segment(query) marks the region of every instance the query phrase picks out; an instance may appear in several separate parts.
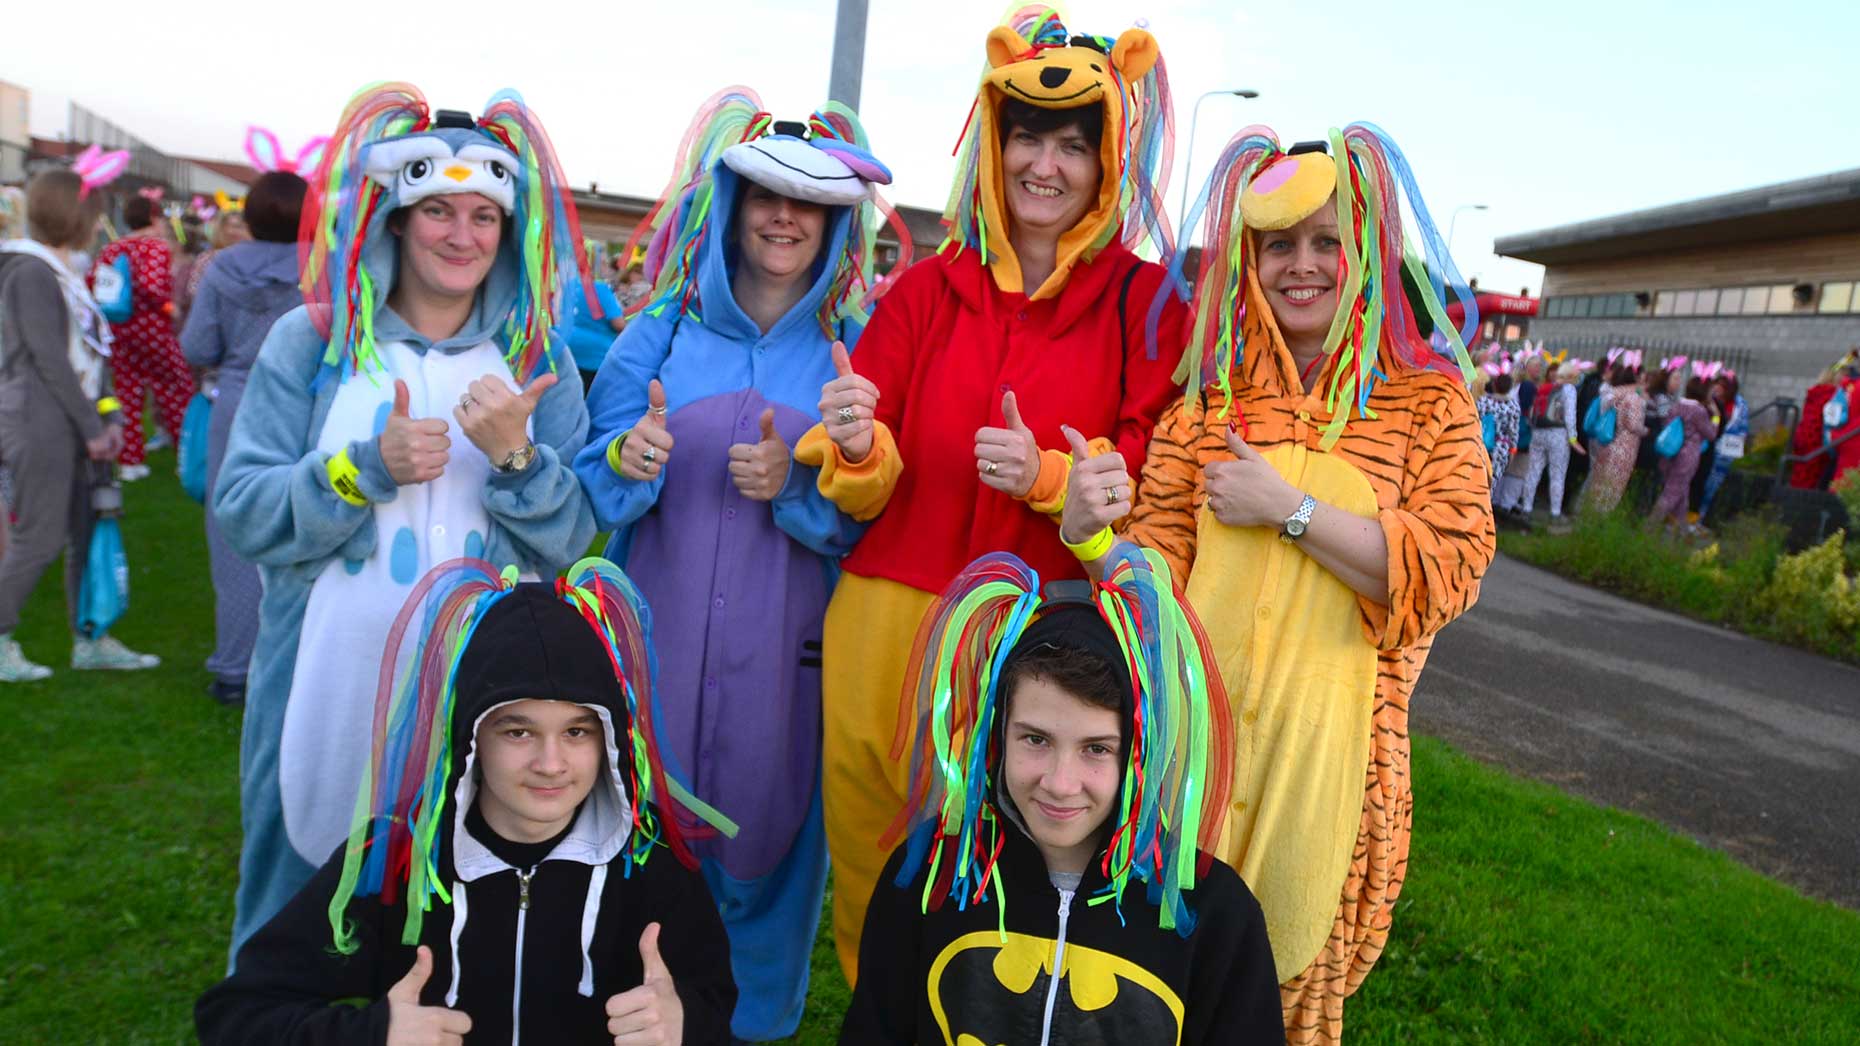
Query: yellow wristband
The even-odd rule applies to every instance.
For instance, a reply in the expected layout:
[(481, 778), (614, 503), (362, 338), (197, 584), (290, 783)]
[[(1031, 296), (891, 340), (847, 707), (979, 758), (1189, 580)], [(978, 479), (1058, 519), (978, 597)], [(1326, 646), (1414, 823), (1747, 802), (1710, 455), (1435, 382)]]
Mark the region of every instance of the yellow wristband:
[(330, 457), (326, 463), (326, 470), (332, 490), (342, 499), (352, 505), (365, 506), (369, 503), (358, 484), (359, 470), (353, 463), (345, 448)]
[(623, 433), (610, 442), (606, 455), (606, 460), (611, 470), (617, 474), (622, 473), (621, 449), (628, 433)]
[(1111, 528), (1107, 526), (1084, 542), (1077, 544), (1066, 542), (1062, 536), (1062, 542), (1082, 563), (1089, 563), (1104, 557), (1114, 546), (1116, 538)]
[(121, 411), (121, 404), (119, 400), (111, 395), (98, 400), (96, 405), (99, 416)]

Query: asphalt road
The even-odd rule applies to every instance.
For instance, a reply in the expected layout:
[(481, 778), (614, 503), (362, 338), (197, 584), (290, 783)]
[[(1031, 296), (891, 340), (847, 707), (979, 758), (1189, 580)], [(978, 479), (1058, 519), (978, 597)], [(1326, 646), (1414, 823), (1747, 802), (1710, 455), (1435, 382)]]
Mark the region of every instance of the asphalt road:
[(1411, 727), (1444, 739), (1476, 757), (1593, 800), (1654, 818), (1808, 894), (1860, 910), (1860, 669), (1620, 599), (1501, 556), (1487, 574), (1478, 604), (1440, 634), (1411, 706)]

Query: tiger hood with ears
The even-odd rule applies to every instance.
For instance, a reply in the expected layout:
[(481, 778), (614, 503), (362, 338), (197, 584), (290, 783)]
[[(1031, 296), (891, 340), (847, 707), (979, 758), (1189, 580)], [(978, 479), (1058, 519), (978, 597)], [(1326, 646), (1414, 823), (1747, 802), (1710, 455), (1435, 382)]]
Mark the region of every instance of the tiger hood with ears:
[[(1056, 297), (1074, 267), (1117, 238), (1134, 251), (1148, 238), (1166, 255), (1172, 247), (1161, 202), (1173, 139), (1173, 121), (1163, 58), (1152, 34), (1136, 27), (1114, 38), (1070, 34), (1050, 7), (1027, 8), (990, 32), (986, 41), (987, 65), (959, 148), (960, 166), (942, 220), (950, 228), (942, 248), (979, 249), (1000, 290), (1036, 299)], [(1076, 226), (1060, 237), (1054, 272), (1040, 288), (1023, 288), (1018, 258), (1010, 242), (1001, 168), (1000, 104), (1010, 98), (1051, 110), (1100, 105), (1104, 115), (1100, 151), (1102, 175), (1097, 203)]]

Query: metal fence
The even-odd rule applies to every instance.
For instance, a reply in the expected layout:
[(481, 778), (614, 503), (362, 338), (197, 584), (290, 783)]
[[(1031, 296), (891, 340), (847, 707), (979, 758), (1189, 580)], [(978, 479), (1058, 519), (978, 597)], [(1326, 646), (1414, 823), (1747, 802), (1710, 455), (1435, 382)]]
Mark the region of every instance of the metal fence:
[(241, 196), (245, 189), (241, 183), (183, 159), (170, 156), (98, 114), (72, 101), (68, 110), (67, 139), (73, 142), (96, 145), (106, 150), (124, 149), (132, 153), (128, 173), (154, 183), (158, 183), (181, 195), (196, 194), (210, 195), (217, 191)]
[[(1544, 341), (1545, 347), (1553, 353), (1567, 350), (1571, 358), (1600, 360), (1611, 349), (1618, 347), (1642, 351), (1645, 365), (1653, 365), (1675, 356), (1684, 356), (1694, 362), (1719, 362), (1742, 373), (1749, 370), (1755, 357), (1754, 350), (1744, 347), (1702, 344), (1687, 339), (1667, 338), (1650, 338), (1629, 334), (1610, 333), (1602, 335), (1561, 336)], [(1506, 343), (1505, 349), (1515, 349), (1520, 343)]]

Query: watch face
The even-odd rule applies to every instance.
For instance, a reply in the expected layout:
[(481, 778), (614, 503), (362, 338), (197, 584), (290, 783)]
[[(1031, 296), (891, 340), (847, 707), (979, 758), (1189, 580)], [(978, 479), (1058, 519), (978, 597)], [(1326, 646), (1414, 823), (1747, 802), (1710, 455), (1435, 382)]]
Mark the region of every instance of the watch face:
[(1286, 522), (1285, 527), (1287, 534), (1293, 537), (1300, 537), (1306, 532), (1306, 521), (1294, 518)]

